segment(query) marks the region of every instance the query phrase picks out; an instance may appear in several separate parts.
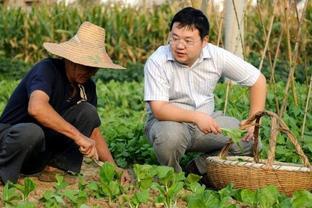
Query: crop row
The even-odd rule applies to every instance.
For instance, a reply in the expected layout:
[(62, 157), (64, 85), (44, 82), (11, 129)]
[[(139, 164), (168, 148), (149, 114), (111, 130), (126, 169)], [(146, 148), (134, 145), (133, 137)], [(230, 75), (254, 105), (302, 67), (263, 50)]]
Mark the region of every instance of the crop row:
[[(120, 82), (112, 81), (105, 83), (98, 79), (97, 83), (98, 105), (98, 111), (102, 121), (101, 130), (107, 139), (111, 150), (119, 165), (123, 167), (128, 167), (132, 164), (137, 163), (142, 163), (157, 164), (156, 159), (151, 147), (148, 143), (144, 134), (145, 111), (145, 103), (143, 99), (143, 82)], [(304, 107), (308, 90), (304, 85), (296, 83), (296, 87), (299, 95), (297, 106), (291, 96), (289, 99), (287, 110), (283, 117), (284, 120), (301, 144), (308, 157), (312, 159), (312, 118), (311, 111), (308, 111), (307, 116), (306, 123), (303, 130)], [(229, 100), (226, 113), (239, 119), (247, 118), (249, 102), (247, 89), (239, 86), (233, 86), (229, 95)], [(277, 141), (278, 147), (276, 151), (276, 159), (280, 161), (299, 163), (300, 161), (292, 145), (285, 136), (279, 135)], [(267, 98), (266, 109), (275, 112), (276, 102), (281, 102), (283, 97), (281, 92), (285, 86), (280, 83), (275, 86), (276, 94), (273, 90), (273, 86), (270, 86)], [(4, 107), (6, 102), (18, 81), (8, 81), (2, 80), (0, 83), (0, 113)], [(269, 120), (263, 119), (262, 126), (260, 130), (260, 134), (264, 147), (261, 156), (265, 157), (267, 153), (268, 142), (270, 135), (270, 125)], [(222, 111), (224, 107), (224, 100), (226, 88), (226, 84), (218, 84), (215, 93), (216, 109)], [(190, 160), (186, 156), (185, 161)]]
[(289, 198), (282, 194), (273, 186), (264, 187), (257, 190), (241, 189), (234, 189), (231, 184), (218, 191), (206, 189), (206, 187), (198, 183), (200, 176), (189, 174), (186, 178), (183, 172), (179, 173), (175, 173), (173, 168), (162, 166), (140, 165), (134, 165), (135, 182), (128, 184), (120, 184), (120, 176), (112, 165), (108, 163), (105, 163), (98, 171), (99, 177), (97, 180), (87, 181), (81, 176), (77, 188), (69, 187), (62, 176), (56, 176), (57, 181), (52, 189), (43, 192), (39, 199), (32, 198), (32, 193), (36, 188), (36, 184), (29, 178), (24, 178), (24, 183), (18, 184), (13, 184), (9, 183), (4, 187), (2, 199), (5, 207), (33, 208), (38, 207), (56, 208), (57, 207), (75, 207), (79, 208), (98, 207), (128, 207), (132, 208), (143, 207), (156, 207), (173, 208), (177, 207), (200, 208), (206, 207), (209, 208), (237, 208), (241, 207), (278, 208), (309, 208), (312, 202), (312, 193), (302, 190), (296, 192)]

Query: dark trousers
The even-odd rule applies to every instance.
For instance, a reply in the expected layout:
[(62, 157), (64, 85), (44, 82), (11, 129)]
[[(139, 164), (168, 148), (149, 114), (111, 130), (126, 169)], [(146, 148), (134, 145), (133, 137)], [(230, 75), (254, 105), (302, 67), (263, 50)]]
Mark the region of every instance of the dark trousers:
[[(37, 173), (43, 170), (46, 165), (48, 165), (67, 171), (76, 173), (80, 172), (83, 156), (79, 150), (79, 146), (75, 144), (73, 140), (59, 133), (43, 128), (36, 124), (32, 123), (21, 123), (13, 125), (0, 124), (0, 178), (5, 184), (9, 181), (16, 182), (21, 173), (28, 175)], [(82, 133), (89, 138), (94, 128), (100, 126), (100, 120), (95, 107), (85, 101), (68, 109), (62, 116), (67, 121), (77, 128)]]

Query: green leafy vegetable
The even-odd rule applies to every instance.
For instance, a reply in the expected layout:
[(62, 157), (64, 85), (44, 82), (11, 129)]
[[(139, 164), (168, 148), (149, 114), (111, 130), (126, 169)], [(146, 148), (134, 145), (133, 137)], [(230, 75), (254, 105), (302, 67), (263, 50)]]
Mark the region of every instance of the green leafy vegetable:
[(234, 143), (239, 143), (240, 141), (246, 133), (247, 132), (246, 130), (242, 130), (237, 128), (233, 129), (221, 128), (223, 134), (228, 137), (231, 138)]

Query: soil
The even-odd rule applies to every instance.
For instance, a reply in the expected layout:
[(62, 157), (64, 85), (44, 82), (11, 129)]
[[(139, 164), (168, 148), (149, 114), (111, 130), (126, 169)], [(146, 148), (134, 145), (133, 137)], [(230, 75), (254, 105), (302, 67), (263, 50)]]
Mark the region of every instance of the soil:
[[(47, 190), (52, 190), (55, 185), (55, 182), (45, 182), (39, 181), (37, 177), (30, 177), (32, 181), (37, 185), (34, 191), (29, 194), (28, 200), (32, 202), (36, 202), (36, 206), (40, 208), (44, 207), (42, 203), (39, 200)], [(99, 178), (99, 167), (96, 163), (92, 162), (88, 162), (88, 160), (84, 160), (82, 167), (81, 172), (85, 181), (97, 181)], [(104, 198), (97, 199), (93, 198), (89, 198), (88, 202), (86, 204), (91, 207), (112, 208), (117, 208), (121, 207), (120, 204), (112, 202), (109, 205), (108, 199), (102, 199)], [(138, 206), (141, 208), (149, 208), (153, 207), (158, 208), (162, 208), (165, 206), (162, 204), (158, 204), (152, 199), (157, 197), (158, 193), (151, 191), (149, 201), (144, 205)], [(3, 198), (3, 185), (0, 185), (0, 207), (4, 207), (3, 201), (2, 196)], [(186, 202), (180, 199), (177, 202), (176, 207), (187, 207)], [(66, 189), (78, 189), (78, 180), (77, 183), (68, 186)], [(18, 183), (24, 184), (24, 178), (20, 178)], [(127, 193), (132, 195), (133, 190)]]
[[(39, 181), (37, 177), (30, 177), (32, 181), (36, 184), (36, 187), (34, 191), (30, 193), (29, 197), (29, 201), (35, 202), (39, 202), (40, 201), (39, 200), (47, 190), (53, 190), (53, 188), (55, 184), (55, 182), (45, 182)], [(86, 182), (87, 181), (93, 181), (98, 180), (99, 174), (99, 166), (95, 163), (84, 160), (82, 167), (81, 172)], [(98, 207), (102, 207), (104, 208), (109, 207), (113, 207), (108, 205), (108, 201), (107, 201), (103, 199), (90, 199), (87, 204), (91, 206), (91, 207), (97, 205)], [(0, 198), (1, 200), (0, 207), (4, 207), (3, 200), (2, 201), (3, 191), (3, 185), (0, 185)], [(78, 181), (77, 179), (77, 183), (68, 186), (66, 189), (78, 189)], [(24, 178), (20, 178), (18, 182), (19, 183), (23, 184), (24, 182)], [(37, 207), (42, 207), (44, 206), (39, 203)]]

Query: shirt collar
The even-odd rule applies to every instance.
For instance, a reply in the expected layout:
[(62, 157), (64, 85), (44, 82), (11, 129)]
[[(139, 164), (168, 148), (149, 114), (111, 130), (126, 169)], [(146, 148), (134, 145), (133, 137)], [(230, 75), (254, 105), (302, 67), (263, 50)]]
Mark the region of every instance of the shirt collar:
[(167, 57), (167, 61), (175, 61), (171, 51), (170, 45), (167, 45), (168, 48), (166, 56)]
[(206, 45), (203, 49), (202, 52), (202, 57), (201, 55), (202, 59), (210, 59), (211, 58), (211, 54), (209, 52), (209, 43), (207, 44)]

